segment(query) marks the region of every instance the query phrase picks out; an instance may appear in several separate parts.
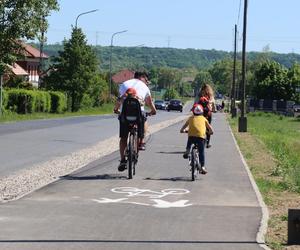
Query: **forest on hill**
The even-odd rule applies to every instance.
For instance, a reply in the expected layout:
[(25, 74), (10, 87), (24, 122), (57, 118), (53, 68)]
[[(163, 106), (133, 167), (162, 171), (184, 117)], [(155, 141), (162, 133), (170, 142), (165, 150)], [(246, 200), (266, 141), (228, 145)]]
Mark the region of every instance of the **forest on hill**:
[[(167, 48), (137, 47), (122, 47), (114, 46), (112, 50), (112, 71), (115, 72), (124, 68), (133, 69), (142, 68), (149, 69), (155, 67), (167, 67), (179, 69), (183, 69), (192, 68), (197, 70), (206, 69), (213, 65), (217, 61), (233, 58), (233, 53), (224, 51), (214, 50), (187, 49)], [(253, 61), (262, 56), (267, 54), (268, 58), (275, 61), (288, 68), (289, 68), (295, 63), (300, 63), (300, 55), (295, 53), (283, 54), (272, 52), (247, 52), (247, 58), (249, 61)], [(110, 55), (111, 51), (109, 46), (92, 46), (100, 62), (100, 69), (103, 71), (109, 71)], [(63, 45), (61, 44), (44, 45), (44, 52), (51, 56), (57, 56), (59, 51), (63, 50)], [(241, 58), (241, 53), (238, 53), (238, 58)]]

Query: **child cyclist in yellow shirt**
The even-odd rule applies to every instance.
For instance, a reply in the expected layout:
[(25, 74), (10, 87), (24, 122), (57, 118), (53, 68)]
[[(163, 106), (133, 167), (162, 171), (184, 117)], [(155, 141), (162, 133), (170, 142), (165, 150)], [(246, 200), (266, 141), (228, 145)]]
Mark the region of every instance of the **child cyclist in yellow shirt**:
[[(203, 109), (202, 105), (198, 104), (195, 104), (192, 109), (193, 115), (191, 115), (181, 129), (180, 132), (183, 133), (188, 131), (188, 139), (186, 149), (186, 151), (183, 156), (186, 160), (188, 157), (192, 143), (197, 144), (199, 151), (199, 161), (201, 165), (201, 173), (206, 175), (207, 171), (205, 167), (204, 168), (205, 162), (204, 149), (205, 145), (206, 135), (206, 131), (207, 129), (209, 134), (213, 134), (213, 131), (211, 126), (208, 121), (203, 115)], [(185, 129), (188, 127), (188, 130)]]

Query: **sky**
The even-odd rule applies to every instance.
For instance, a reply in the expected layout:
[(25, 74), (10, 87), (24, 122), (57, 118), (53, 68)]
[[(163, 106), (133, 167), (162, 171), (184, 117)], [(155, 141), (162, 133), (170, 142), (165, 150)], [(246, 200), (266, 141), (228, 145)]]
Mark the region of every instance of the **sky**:
[[(137, 46), (204, 49), (212, 49), (228, 51), (233, 51), (234, 37), (234, 24), (238, 25), (238, 48), (240, 52), (242, 44), (244, 0), (112, 0), (58, 0), (60, 7), (59, 12), (52, 12), (48, 18), (49, 26), (47, 34), (47, 44), (61, 43), (65, 38), (69, 40), (72, 24), (74, 27), (76, 18), (80, 13), (98, 9), (96, 12), (80, 16), (78, 20), (78, 27), (82, 28), (90, 45), (110, 46), (112, 35), (116, 32), (127, 30), (125, 33), (117, 34), (113, 37), (113, 45), (133, 47)], [(300, 0), (248, 0), (247, 36), (246, 51), (261, 51), (268, 46), (271, 51), (282, 53), (300, 53), (300, 20), (299, 16), (300, 6)]]

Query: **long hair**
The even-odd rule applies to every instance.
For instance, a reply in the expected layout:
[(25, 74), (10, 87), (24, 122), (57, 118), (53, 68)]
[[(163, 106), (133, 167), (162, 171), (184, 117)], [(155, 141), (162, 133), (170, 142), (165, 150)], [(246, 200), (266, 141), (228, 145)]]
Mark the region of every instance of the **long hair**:
[(199, 93), (199, 97), (204, 96), (206, 96), (210, 98), (214, 98), (214, 92), (212, 88), (209, 84), (206, 84), (202, 85), (202, 86)]

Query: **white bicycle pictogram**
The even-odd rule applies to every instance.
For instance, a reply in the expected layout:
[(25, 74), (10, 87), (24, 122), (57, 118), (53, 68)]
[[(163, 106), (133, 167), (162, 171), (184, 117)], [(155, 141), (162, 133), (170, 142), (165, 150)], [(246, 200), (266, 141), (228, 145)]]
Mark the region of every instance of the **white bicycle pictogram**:
[(125, 196), (130, 197), (136, 197), (138, 196), (147, 197), (150, 199), (157, 199), (168, 196), (169, 195), (181, 195), (189, 193), (191, 191), (184, 189), (171, 188), (169, 189), (164, 189), (160, 191), (155, 191), (148, 189), (141, 189), (134, 187), (117, 187), (110, 190), (115, 193), (128, 194)]

